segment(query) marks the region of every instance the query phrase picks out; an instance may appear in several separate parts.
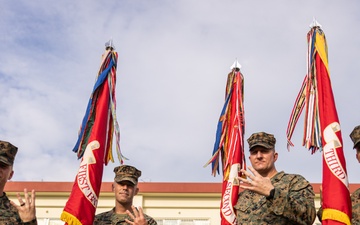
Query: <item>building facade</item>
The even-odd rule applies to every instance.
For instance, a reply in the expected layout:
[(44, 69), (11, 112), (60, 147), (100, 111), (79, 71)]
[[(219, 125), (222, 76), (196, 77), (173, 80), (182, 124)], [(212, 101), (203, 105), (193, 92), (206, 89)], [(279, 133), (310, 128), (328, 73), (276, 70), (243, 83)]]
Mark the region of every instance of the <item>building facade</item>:
[[(220, 213), (219, 209), (221, 196), (221, 183), (174, 183), (152, 182), (139, 182), (138, 186), (140, 190), (134, 199), (134, 205), (143, 207), (145, 213), (157, 220), (159, 225), (215, 225), (220, 224)], [(17, 192), (22, 193), (25, 187), (29, 190), (36, 189), (36, 212), (39, 225), (50, 225), (65, 224), (59, 219), (73, 186), (73, 182), (16, 182), (10, 181), (6, 184), (5, 191), (11, 200), (17, 202), (16, 195)], [(115, 206), (114, 194), (112, 191), (112, 182), (103, 182), (96, 213), (100, 213), (111, 209)], [(317, 208), (320, 207), (319, 190), (320, 184), (312, 184), (316, 195), (315, 203)], [(360, 184), (350, 184), (350, 193), (360, 188)], [(316, 219), (315, 224), (320, 224)]]

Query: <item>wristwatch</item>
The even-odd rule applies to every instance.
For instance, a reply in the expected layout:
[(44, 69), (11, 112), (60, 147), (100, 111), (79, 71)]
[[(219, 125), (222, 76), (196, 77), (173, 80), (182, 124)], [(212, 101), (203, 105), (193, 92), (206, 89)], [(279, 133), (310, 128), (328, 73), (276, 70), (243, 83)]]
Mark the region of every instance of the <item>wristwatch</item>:
[(269, 196), (268, 196), (265, 198), (269, 200), (274, 198), (275, 192), (275, 188), (274, 188), (270, 191)]

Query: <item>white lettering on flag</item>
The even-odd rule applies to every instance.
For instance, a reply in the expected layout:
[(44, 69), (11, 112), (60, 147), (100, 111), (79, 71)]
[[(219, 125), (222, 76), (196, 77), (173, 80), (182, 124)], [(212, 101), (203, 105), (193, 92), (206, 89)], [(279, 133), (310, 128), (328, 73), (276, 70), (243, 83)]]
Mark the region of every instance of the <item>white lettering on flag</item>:
[(98, 198), (93, 189), (89, 178), (89, 172), (88, 165), (96, 163), (96, 160), (92, 151), (97, 149), (101, 146), (97, 140), (94, 140), (87, 145), (80, 166), (77, 176), (77, 182), (80, 189), (84, 195), (91, 203), (94, 207), (96, 207), (98, 202)]
[(222, 206), (221, 210), (223, 214), (227, 221), (231, 222), (232, 224), (236, 224), (236, 217), (233, 206), (232, 199), (232, 195), (236, 195), (239, 193), (233, 193), (233, 186), (238, 186), (239, 182), (237, 181), (239, 166), (238, 162), (237, 164), (233, 164), (230, 169), (229, 180), (228, 178), (226, 189), (223, 194), (222, 199)]
[(340, 131), (340, 127), (339, 123), (335, 122), (333, 122), (324, 129), (324, 139), (326, 144), (325, 145), (323, 151), (325, 162), (326, 162), (328, 167), (333, 174), (347, 187), (348, 187), (348, 178), (346, 173), (344, 169), (339, 160), (337, 153), (336, 148), (342, 147), (342, 144), (338, 138), (336, 134), (336, 132)]

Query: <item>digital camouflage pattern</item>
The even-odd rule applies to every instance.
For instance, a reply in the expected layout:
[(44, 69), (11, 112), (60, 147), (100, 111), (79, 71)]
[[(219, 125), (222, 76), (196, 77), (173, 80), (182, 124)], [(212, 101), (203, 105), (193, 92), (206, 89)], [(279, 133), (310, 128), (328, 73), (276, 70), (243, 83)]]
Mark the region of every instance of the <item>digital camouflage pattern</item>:
[(132, 182), (135, 186), (138, 182), (138, 179), (141, 175), (141, 171), (132, 166), (126, 165), (122, 165), (114, 168), (115, 178), (114, 177), (115, 182), (128, 181)]
[(353, 146), (354, 149), (359, 142), (360, 144), (360, 125), (358, 126), (356, 126), (353, 130), (350, 135), (349, 135), (354, 145)]
[(263, 225), (267, 224), (286, 225), (312, 225), (316, 216), (316, 212), (314, 202), (314, 193), (311, 185), (305, 178), (300, 175), (290, 174), (286, 174), (283, 172), (279, 172), (270, 180), (275, 188), (274, 198), (269, 200), (264, 196), (249, 190), (245, 190), (239, 194), (239, 198), (235, 208), (237, 212), (237, 225)]
[(276, 141), (276, 140), (273, 134), (269, 134), (265, 132), (259, 132), (257, 133), (253, 133), (247, 140), (247, 141), (249, 145), (249, 150), (251, 151), (252, 148), (256, 146), (261, 146), (267, 149), (274, 149)]
[(360, 188), (359, 188), (351, 195), (352, 209), (352, 219), (351, 221), (353, 225), (360, 225)]
[(37, 223), (35, 218), (33, 221), (25, 223), (21, 221), (20, 217), (16, 208), (10, 204), (10, 200), (8, 198), (4, 192), (4, 194), (1, 198), (0, 196), (0, 225), (36, 225)]
[(18, 148), (10, 143), (5, 141), (1, 141), (0, 139), (0, 163), (2, 163), (11, 166), (13, 165), (16, 154), (17, 154)]
[[(116, 214), (115, 212), (115, 208), (112, 209), (112, 210), (96, 215), (94, 221), (93, 225), (129, 225), (126, 221), (125, 223), (125, 219), (132, 221), (132, 219), (126, 214)], [(144, 215), (144, 216), (148, 222), (148, 225), (157, 225), (157, 222), (151, 217), (145, 214)]]

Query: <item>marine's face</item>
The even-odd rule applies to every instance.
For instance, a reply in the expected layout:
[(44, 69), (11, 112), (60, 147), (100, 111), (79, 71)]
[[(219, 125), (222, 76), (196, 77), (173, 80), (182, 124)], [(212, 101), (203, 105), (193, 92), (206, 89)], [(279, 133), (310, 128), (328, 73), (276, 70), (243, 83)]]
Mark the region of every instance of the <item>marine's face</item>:
[(264, 147), (260, 146), (256, 146), (251, 149), (249, 158), (253, 168), (258, 172), (261, 174), (266, 174), (271, 171), (275, 168), (274, 164), (277, 159), (278, 156), (274, 149), (268, 149)]
[(0, 162), (0, 187), (1, 187), (6, 184), (6, 182), (12, 178), (13, 172), (12, 166), (7, 165)]
[(116, 182), (113, 183), (113, 189), (115, 194), (116, 202), (123, 205), (132, 205), (133, 197), (137, 194), (139, 189), (138, 190), (137, 185), (135, 185), (129, 181), (122, 181), (118, 183)]

